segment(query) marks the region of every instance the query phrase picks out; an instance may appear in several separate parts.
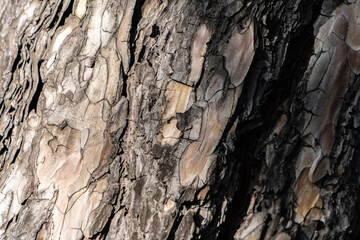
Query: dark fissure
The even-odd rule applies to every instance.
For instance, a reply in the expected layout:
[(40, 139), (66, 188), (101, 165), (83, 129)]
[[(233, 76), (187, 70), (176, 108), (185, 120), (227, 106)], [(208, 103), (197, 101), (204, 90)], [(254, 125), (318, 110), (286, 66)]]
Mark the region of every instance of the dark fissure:
[[(281, 114), (285, 114), (291, 118), (289, 106), (295, 95), (295, 90), (306, 70), (310, 58), (313, 53), (314, 36), (313, 33), (313, 25), (322, 8), (319, 2), (313, 6), (311, 19), (297, 31), (293, 33), (287, 48), (283, 66), (280, 71), (278, 79), (273, 79), (269, 86), (263, 91), (262, 98), (258, 104), (260, 108), (254, 107), (249, 116), (243, 114), (249, 107), (247, 102), (252, 94), (254, 87), (254, 81), (262, 80), (253, 78), (257, 74), (250, 74), (258, 71), (257, 67), (264, 66), (264, 58), (267, 54), (267, 49), (258, 49), (248, 75), (246, 78), (243, 93), (238, 105), (237, 110), (240, 121), (237, 128), (237, 138), (234, 151), (227, 155), (228, 162), (232, 162), (234, 174), (231, 178), (236, 183), (233, 196), (226, 212), (225, 222), (221, 225), (219, 234), (217, 239), (222, 239), (229, 240), (234, 239), (234, 235), (247, 214), (252, 195), (257, 185), (259, 186), (265, 183), (260, 181), (259, 176), (265, 163), (265, 150), (266, 142), (272, 128), (275, 124)], [(279, 165), (285, 181), (281, 188), (285, 189), (287, 184), (286, 179), (291, 177), (289, 166), (284, 166), (282, 162), (272, 164)], [(278, 179), (275, 172), (274, 179), (267, 179), (267, 181), (284, 181), (283, 179)], [(265, 239), (267, 229), (263, 229), (261, 238)], [(255, 91), (259, 93), (262, 84), (258, 84)], [(284, 195), (289, 197), (290, 192), (284, 193)], [(282, 211), (285, 216), (288, 214), (285, 210)], [(291, 189), (288, 185), (286, 189)]]

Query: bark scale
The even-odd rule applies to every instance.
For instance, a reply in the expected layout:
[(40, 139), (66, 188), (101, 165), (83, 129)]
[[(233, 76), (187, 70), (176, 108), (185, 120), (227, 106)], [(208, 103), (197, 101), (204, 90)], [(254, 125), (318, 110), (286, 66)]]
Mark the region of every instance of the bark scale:
[(0, 100), (0, 239), (305, 239), (348, 239), (358, 237), (360, 167), (358, 162), (360, 45), (360, 1), (342, 1), (328, 0), (257, 1), (115, 0), (25, 0), (0, 0), (0, 71), (1, 77)]

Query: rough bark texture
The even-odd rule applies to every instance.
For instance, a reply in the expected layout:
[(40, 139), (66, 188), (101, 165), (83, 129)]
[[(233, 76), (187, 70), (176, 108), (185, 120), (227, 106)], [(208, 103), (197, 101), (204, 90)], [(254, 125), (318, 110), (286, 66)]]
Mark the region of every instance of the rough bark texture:
[(360, 150), (359, 146), (360, 108), (360, 1), (311, 0), (257, 0), (253, 1), (223, 0), (0, 0), (0, 192), (0, 239), (7, 239), (247, 239), (355, 239), (359, 237), (360, 207), (356, 204), (360, 199)]

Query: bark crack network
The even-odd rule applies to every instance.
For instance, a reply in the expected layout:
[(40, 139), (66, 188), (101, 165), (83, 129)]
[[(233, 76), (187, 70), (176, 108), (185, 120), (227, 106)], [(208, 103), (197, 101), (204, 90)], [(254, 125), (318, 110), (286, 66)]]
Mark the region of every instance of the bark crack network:
[(90, 239), (104, 240), (125, 239), (193, 240), (308, 239), (353, 239), (359, 236), (360, 207), (356, 204), (360, 197), (360, 165), (359, 161), (360, 95), (360, 30), (358, 16), (360, 1), (316, 0), (278, 1), (256, 0), (199, 1), (173, 0), (64, 0), (42, 1), (24, 0), (4, 2), (0, 7), (0, 223), (0, 239), (30, 239), (73, 240)]

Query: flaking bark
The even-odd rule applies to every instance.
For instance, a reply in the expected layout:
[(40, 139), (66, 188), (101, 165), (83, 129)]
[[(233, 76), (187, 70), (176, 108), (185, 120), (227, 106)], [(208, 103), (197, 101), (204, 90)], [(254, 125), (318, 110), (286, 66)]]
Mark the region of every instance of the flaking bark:
[(0, 1), (0, 192), (0, 239), (278, 239), (356, 239), (359, 235), (359, 186), (360, 174), (358, 142), (359, 137), (360, 1), (308, 0), (289, 1), (131, 0), (54, 0), (48, 1), (26, 0)]

